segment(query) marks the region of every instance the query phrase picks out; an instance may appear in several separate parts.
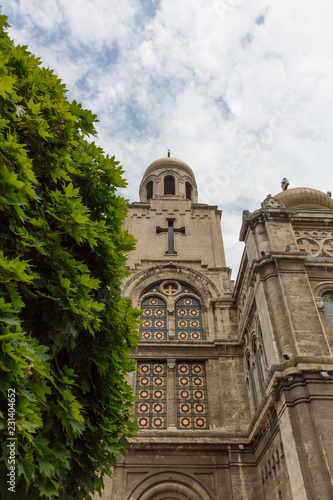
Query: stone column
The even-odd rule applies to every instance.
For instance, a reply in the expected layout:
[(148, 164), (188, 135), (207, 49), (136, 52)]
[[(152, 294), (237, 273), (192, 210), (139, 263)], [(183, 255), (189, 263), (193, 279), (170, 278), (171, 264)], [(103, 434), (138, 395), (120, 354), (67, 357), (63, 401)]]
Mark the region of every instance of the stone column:
[[(298, 500), (325, 500), (333, 497), (333, 488), (329, 472), (328, 454), (321, 436), (316, 417), (320, 420), (323, 426), (327, 425), (325, 421), (325, 415), (332, 415), (332, 403), (328, 399), (328, 395), (320, 395), (321, 389), (317, 382), (316, 386), (317, 398), (310, 402), (308, 386), (311, 382), (306, 380), (306, 377), (295, 376), (290, 386), (283, 387), (277, 405), (280, 430), (293, 497)], [(312, 386), (310, 392), (314, 392)]]
[(172, 305), (168, 304), (167, 313), (167, 321), (168, 339), (171, 340), (175, 340), (175, 329), (176, 325), (175, 320), (175, 314), (174, 305), (172, 302)]
[(177, 426), (177, 405), (176, 382), (176, 363), (174, 359), (167, 359), (167, 430), (176, 430)]

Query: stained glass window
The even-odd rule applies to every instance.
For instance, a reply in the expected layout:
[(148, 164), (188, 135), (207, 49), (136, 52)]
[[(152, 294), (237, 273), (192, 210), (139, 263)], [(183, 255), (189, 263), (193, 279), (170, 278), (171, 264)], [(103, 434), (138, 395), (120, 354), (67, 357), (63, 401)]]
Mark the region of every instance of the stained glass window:
[(177, 364), (176, 380), (177, 402), (177, 427), (181, 429), (208, 429), (208, 412), (207, 391), (205, 371), (205, 366), (203, 362), (181, 362)]
[(141, 307), (143, 311), (141, 318), (144, 321), (140, 328), (140, 340), (148, 341), (151, 340), (164, 340), (167, 338), (166, 334), (167, 330), (166, 317), (166, 305), (163, 299), (159, 297), (148, 297), (142, 302)]
[(201, 309), (199, 301), (194, 298), (190, 297), (183, 297), (177, 302), (176, 307), (176, 340), (202, 340), (203, 337), (202, 332), (202, 326)]
[(166, 421), (166, 363), (162, 362), (138, 362), (137, 385), (137, 397), (139, 400), (136, 404), (136, 412), (139, 429), (166, 429), (167, 424)]

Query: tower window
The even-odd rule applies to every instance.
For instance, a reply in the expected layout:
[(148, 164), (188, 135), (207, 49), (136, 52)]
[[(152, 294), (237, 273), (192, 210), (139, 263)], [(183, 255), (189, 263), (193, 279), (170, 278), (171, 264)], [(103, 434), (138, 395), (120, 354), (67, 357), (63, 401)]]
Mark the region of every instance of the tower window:
[(169, 194), (174, 195), (175, 193), (175, 180), (173, 176), (169, 175), (166, 175), (164, 179), (164, 193), (165, 195)]
[(153, 198), (153, 182), (152, 180), (148, 182), (146, 186), (147, 201)]
[(333, 332), (333, 292), (328, 292), (323, 295), (323, 301), (325, 310), (330, 326), (330, 327)]
[(187, 200), (191, 200), (192, 198), (192, 185), (188, 182), (185, 183), (186, 194), (186, 198)]

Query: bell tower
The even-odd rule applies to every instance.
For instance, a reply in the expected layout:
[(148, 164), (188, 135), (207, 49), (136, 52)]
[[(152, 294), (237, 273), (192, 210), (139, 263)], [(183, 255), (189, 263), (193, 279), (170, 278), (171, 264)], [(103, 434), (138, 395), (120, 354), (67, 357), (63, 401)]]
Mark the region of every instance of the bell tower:
[(136, 249), (129, 255), (128, 266), (132, 273), (131, 280), (141, 271), (168, 264), (175, 266), (183, 266), (199, 272), (219, 288), (223, 288), (225, 294), (230, 294), (229, 270), (226, 268), (221, 229), (221, 211), (215, 206), (210, 206), (198, 203), (198, 192), (194, 174), (191, 168), (184, 162), (175, 158), (166, 157), (155, 161), (149, 165), (144, 174), (140, 186), (140, 202), (135, 202), (130, 205), (125, 227), (137, 240)]
[[(198, 203), (198, 190), (193, 170), (184, 162), (170, 156), (152, 162), (145, 171), (140, 186), (140, 201), (130, 204), (125, 227), (137, 240), (136, 249), (128, 256), (128, 264), (131, 274), (124, 284), (123, 296), (131, 298), (133, 305), (143, 310), (139, 344), (133, 355), (138, 369), (130, 380), (138, 400), (134, 407), (139, 429), (137, 443), (132, 443), (130, 450), (115, 470), (113, 489), (117, 500), (149, 498), (205, 499), (228, 498), (230, 479), (217, 480), (218, 475), (223, 475), (222, 469), (217, 469), (215, 448), (225, 433), (234, 435), (236, 425), (243, 429), (250, 410), (244, 380), (242, 358), (237, 349), (234, 356), (229, 358), (236, 340), (236, 313), (232, 306), (232, 284), (230, 280), (230, 269), (226, 267), (221, 228), (221, 211), (215, 206)], [(242, 399), (241, 408), (236, 419), (231, 405), (227, 410), (222, 407), (221, 392), (232, 401)], [(225, 371), (223, 387), (221, 387), (221, 369)]]

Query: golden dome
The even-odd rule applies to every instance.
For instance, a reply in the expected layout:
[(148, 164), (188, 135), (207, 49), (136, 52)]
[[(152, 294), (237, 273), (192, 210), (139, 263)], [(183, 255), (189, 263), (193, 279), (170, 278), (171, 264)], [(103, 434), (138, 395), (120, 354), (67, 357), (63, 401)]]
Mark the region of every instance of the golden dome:
[(283, 191), (274, 196), (274, 198), (285, 204), (286, 208), (293, 209), (299, 208), (304, 209), (308, 208), (315, 209), (327, 209), (325, 208), (333, 209), (333, 201), (331, 197), (326, 194), (318, 190), (302, 187), (294, 188)]
[(159, 168), (168, 167), (172, 167), (181, 168), (181, 169), (186, 171), (194, 180), (195, 178), (194, 174), (191, 168), (184, 162), (183, 161), (176, 158), (167, 157), (163, 157), (163, 158), (157, 160), (150, 164), (147, 168), (143, 176), (143, 178), (144, 178), (153, 171)]

